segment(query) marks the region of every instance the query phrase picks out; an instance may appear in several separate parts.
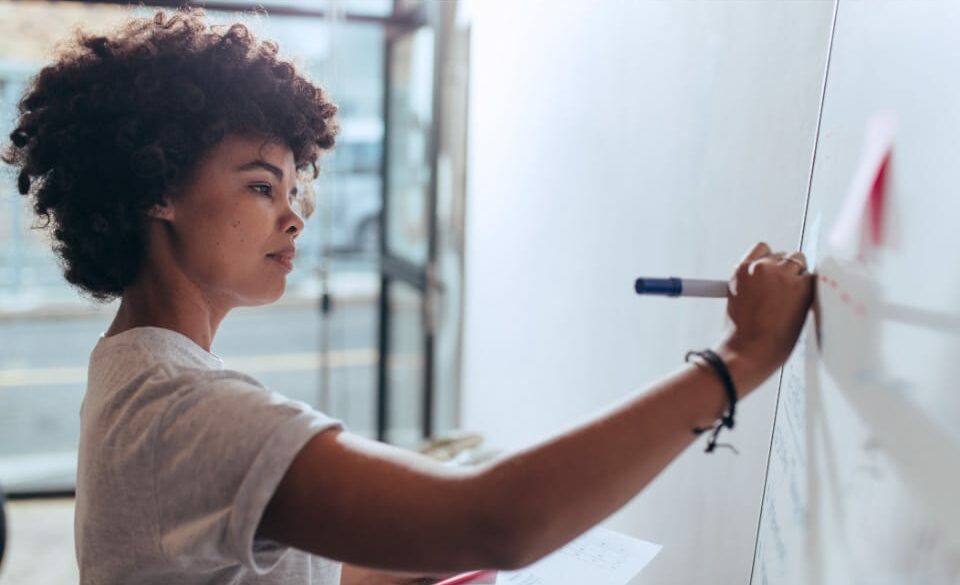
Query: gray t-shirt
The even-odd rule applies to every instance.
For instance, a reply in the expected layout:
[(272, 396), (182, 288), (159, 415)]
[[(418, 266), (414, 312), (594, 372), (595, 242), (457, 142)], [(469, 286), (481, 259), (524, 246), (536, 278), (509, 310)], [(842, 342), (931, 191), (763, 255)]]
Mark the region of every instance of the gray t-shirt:
[(254, 538), (262, 513), (296, 454), (317, 432), (339, 426), (338, 422), (269, 390), (245, 374), (223, 369), (222, 361), (182, 334), (162, 328), (142, 327), (100, 339), (91, 355), (87, 389), (82, 406), (75, 525), (76, 547), (82, 585), (136, 584), (141, 585), (248, 584), (337, 585), (340, 578), (340, 564), (264, 539)]

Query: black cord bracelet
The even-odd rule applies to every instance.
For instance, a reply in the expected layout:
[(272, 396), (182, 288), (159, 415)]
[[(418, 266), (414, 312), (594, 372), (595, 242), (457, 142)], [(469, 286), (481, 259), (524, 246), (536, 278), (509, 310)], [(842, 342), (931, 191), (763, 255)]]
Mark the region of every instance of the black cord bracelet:
[(706, 447), (705, 452), (710, 453), (714, 451), (717, 446), (726, 447), (737, 453), (739, 452), (731, 445), (717, 443), (717, 437), (723, 428), (733, 429), (735, 423), (734, 419), (737, 400), (737, 392), (731, 376), (722, 358), (710, 349), (699, 351), (689, 351), (685, 357), (685, 362), (689, 362), (691, 357), (696, 355), (706, 362), (714, 371), (720, 379), (724, 387), (728, 402), (728, 409), (717, 423), (710, 427), (694, 427), (693, 432), (698, 435), (708, 431), (712, 431)]

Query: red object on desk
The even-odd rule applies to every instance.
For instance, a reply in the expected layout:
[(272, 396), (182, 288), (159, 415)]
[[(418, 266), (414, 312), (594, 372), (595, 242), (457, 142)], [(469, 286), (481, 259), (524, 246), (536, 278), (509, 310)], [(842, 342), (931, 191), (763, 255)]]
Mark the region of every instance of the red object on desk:
[[(435, 584), (436, 585), (463, 585), (473, 583), (479, 583), (481, 579), (483, 579), (496, 576), (496, 572), (488, 570), (481, 570), (479, 571), (474, 571), (454, 576)], [(487, 583), (492, 583), (492, 581), (487, 581)]]

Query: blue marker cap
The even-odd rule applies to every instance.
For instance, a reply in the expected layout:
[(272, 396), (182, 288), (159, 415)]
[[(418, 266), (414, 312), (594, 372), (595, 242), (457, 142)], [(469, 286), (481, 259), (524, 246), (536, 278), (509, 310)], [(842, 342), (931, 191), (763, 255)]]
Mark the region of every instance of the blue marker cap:
[(638, 278), (635, 282), (635, 290), (637, 294), (655, 294), (669, 296), (678, 296), (683, 292), (682, 279), (674, 277), (669, 278)]

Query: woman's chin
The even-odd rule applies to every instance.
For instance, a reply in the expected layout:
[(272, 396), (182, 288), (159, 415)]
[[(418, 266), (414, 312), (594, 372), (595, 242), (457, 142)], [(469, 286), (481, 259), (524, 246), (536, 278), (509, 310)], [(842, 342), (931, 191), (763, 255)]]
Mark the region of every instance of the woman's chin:
[(252, 294), (246, 295), (244, 299), (243, 306), (247, 306), (251, 307), (272, 304), (281, 298), (285, 291), (286, 283), (284, 278), (279, 287), (273, 287), (269, 290), (259, 290)]

